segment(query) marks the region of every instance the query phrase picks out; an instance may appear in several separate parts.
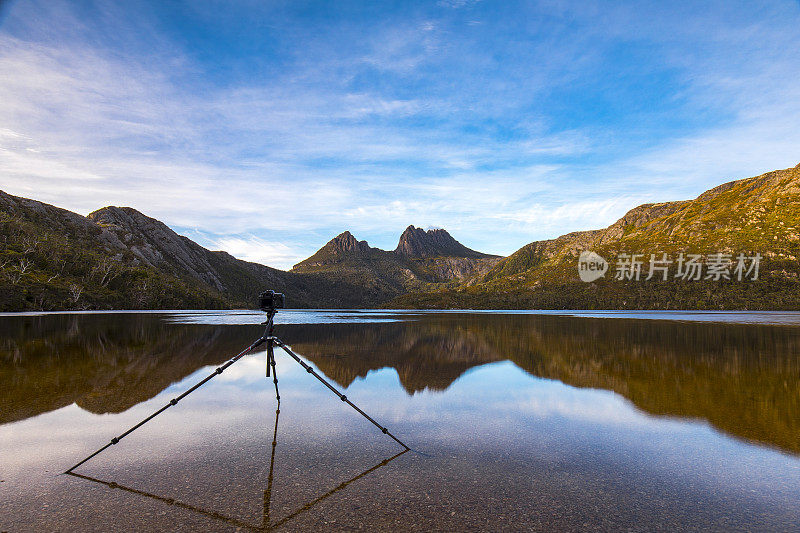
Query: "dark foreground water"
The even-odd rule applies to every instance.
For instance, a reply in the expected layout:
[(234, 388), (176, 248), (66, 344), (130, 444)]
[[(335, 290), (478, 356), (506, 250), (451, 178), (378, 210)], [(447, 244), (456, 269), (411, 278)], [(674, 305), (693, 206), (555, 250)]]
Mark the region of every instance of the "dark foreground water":
[(139, 430), (67, 476), (61, 472), (185, 390), (260, 335), (260, 316), (252, 313), (119, 313), (0, 317), (0, 531), (329, 530), (491, 531), (550, 530), (636, 530), (798, 531), (800, 521), (800, 317), (795, 314), (579, 313), (575, 316), (505, 313), (286, 312), (281, 313), (277, 334), (354, 401), (416, 450), (406, 453), (285, 356), (278, 354), (281, 402), (278, 420), (273, 384), (264, 377), (264, 352), (245, 358)]

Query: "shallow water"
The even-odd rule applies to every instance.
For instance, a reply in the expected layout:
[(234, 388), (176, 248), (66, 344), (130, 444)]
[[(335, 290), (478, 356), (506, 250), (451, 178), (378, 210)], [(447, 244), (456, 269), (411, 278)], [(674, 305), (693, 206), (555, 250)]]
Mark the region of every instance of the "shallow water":
[(281, 351), (277, 353), (281, 405), (276, 427), (275, 387), (264, 375), (264, 352), (248, 356), (142, 428), (77, 469), (77, 477), (58, 474), (193, 385), (260, 335), (262, 316), (252, 312), (191, 312), (55, 314), (0, 317), (0, 531), (215, 530), (492, 530), (798, 530), (800, 518), (800, 319), (793, 313), (655, 313), (581, 312), (561, 313), (346, 311), (281, 311), (276, 334), (367, 412), (415, 450), (406, 452), (342, 402)]

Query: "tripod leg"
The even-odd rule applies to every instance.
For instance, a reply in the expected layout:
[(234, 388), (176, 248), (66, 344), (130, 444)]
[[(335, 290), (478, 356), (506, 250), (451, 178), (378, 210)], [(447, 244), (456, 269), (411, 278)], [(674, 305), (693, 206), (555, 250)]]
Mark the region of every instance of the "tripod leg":
[(271, 496), (273, 481), (275, 454), (277, 442), (277, 436), (278, 422), (280, 411), (279, 406), (276, 410), (275, 419), (275, 425), (272, 444), (272, 448), (267, 488), (264, 492), (263, 499), (263, 518), (262, 527), (265, 531), (270, 527), (270, 510)]
[(270, 345), (268, 352), (269, 352), (268, 357), (269, 358), (268, 362), (268, 366), (271, 365), (272, 371), (273, 380), (276, 392), (276, 399), (279, 405), (280, 403), (280, 396), (278, 388), (278, 381), (276, 369), (276, 364), (273, 351)]
[(163, 407), (117, 437), (113, 438), (110, 442), (64, 472), (69, 473), (76, 468), (89, 460), (111, 446), (117, 444), (120, 440), (157, 416), (170, 407), (176, 405), (179, 401), (222, 372), (252, 350), (261, 345), (266, 339), (262, 337), (218, 368), (211, 374), (177, 397), (173, 399)]
[(305, 363), (301, 358), (285, 345), (282, 341), (275, 339), (274, 342), (303, 367), (306, 371), (314, 376), (343, 401), (350, 405), (354, 409), (382, 431), (382, 432), (390, 437), (407, 450), (411, 449), (387, 430), (386, 427), (380, 425), (373, 419), (353, 403), (343, 394), (334, 387), (326, 380), (313, 370), (313, 368)]

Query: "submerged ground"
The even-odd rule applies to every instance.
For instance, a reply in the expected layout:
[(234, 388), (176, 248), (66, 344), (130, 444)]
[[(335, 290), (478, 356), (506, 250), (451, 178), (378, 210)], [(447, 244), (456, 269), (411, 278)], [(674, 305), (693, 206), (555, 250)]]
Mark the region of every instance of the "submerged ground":
[(529, 313), (285, 311), (279, 314), (278, 334), (361, 407), (414, 448), (407, 453), (335, 397), (287, 356), (277, 355), (282, 405), (276, 422), (275, 388), (264, 376), (264, 352), (247, 357), (147, 425), (67, 476), (59, 473), (169, 401), (261, 335), (261, 315), (245, 312), (113, 313), (2, 316), (0, 324), (0, 531), (215, 530), (552, 530), (797, 530), (800, 520), (800, 315), (791, 313)]

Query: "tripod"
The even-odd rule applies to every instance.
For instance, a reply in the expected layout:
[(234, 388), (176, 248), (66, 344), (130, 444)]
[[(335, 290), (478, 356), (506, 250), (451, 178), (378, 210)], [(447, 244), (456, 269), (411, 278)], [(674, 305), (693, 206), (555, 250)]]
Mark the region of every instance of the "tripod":
[(263, 324), (266, 326), (264, 334), (247, 348), (216, 369), (209, 375), (177, 397), (171, 400), (167, 404), (120, 435), (111, 439), (111, 441), (64, 472), (68, 474), (122, 439), (180, 401), (232, 365), (240, 359), (266, 342), (266, 377), (272, 375), (278, 404), (280, 400), (274, 353), (274, 346), (279, 347), (304, 368), (306, 372), (314, 376), (336, 395), (341, 401), (346, 403), (395, 441), (407, 450), (411, 449), (357, 406), (306, 363), (284, 343), (274, 335), (274, 318), (279, 307), (283, 307), (283, 295), (268, 291), (261, 296), (262, 308), (267, 314), (267, 321)]

